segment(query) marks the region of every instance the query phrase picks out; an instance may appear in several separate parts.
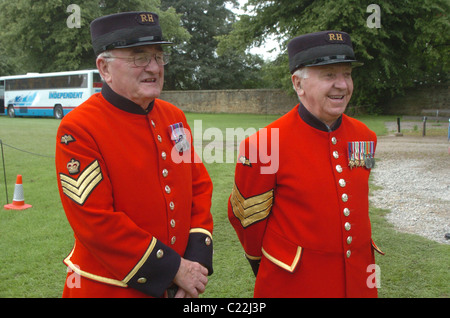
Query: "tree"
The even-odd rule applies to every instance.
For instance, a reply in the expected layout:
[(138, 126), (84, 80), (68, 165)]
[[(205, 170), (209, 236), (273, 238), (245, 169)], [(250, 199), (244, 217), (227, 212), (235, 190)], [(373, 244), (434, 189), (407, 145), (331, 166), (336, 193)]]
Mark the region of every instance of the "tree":
[[(190, 36), (180, 25), (179, 18), (174, 9), (160, 10), (160, 0), (78, 0), (76, 6), (68, 7), (74, 2), (70, 0), (48, 0), (44, 1), (24, 0), (9, 1), (5, 0), (0, 0), (0, 29), (2, 33), (0, 44), (3, 50), (0, 74), (32, 72), (42, 72), (76, 70), (90, 68), (95, 68), (95, 56), (92, 48), (89, 25), (91, 21), (98, 17), (109, 14), (128, 11), (153, 11), (159, 15), (165, 38), (174, 41), (184, 41)], [(72, 19), (79, 19), (79, 28)], [(75, 8), (68, 12), (68, 8)]]
[(373, 27), (369, 20), (371, 13), (366, 11), (373, 0), (336, 0), (332, 1), (320, 0), (274, 0), (270, 1), (258, 0), (248, 0), (247, 5), (250, 14), (242, 15), (228, 36), (222, 37), (218, 48), (233, 46), (236, 50), (262, 43), (268, 34), (276, 35), (283, 49), (276, 68), (282, 68), (285, 72), (282, 82), (283, 87), (292, 90), (288, 70), (286, 52), (287, 42), (294, 37), (306, 33), (325, 30), (339, 30), (347, 32), (351, 35), (356, 55), (365, 65), (354, 70), (355, 91), (351, 103), (358, 105), (364, 105), (367, 111), (378, 111), (380, 105), (387, 99), (405, 92), (406, 88), (413, 86), (415, 82), (426, 79), (429, 83), (448, 81), (448, 45), (449, 23), (446, 13), (450, 12), (448, 0), (399, 1), (381, 0), (376, 2), (381, 10), (379, 17), (381, 21), (380, 28)]
[(189, 41), (175, 43), (171, 53), (171, 62), (166, 68), (165, 89), (188, 89), (193, 90), (208, 89), (252, 88), (259, 85), (258, 76), (263, 60), (258, 57), (239, 51), (224, 50), (219, 55), (217, 51), (218, 38), (229, 33), (235, 20), (235, 14), (224, 5), (227, 3), (236, 4), (237, 0), (162, 0), (162, 8), (167, 9), (172, 7), (182, 15), (181, 20), (182, 25), (191, 34)]

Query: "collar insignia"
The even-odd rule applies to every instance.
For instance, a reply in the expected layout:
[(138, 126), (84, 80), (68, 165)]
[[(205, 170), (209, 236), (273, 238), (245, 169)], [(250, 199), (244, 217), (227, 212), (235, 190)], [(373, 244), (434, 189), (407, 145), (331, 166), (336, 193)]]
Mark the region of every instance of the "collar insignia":
[(66, 134), (63, 137), (62, 135), (60, 142), (63, 143), (67, 145), (71, 142), (75, 142), (76, 141), (74, 137), (72, 135)]
[(249, 160), (249, 159), (244, 156), (240, 156), (238, 160), (239, 160), (240, 164), (241, 163), (245, 166), (247, 166), (252, 167), (252, 165)]

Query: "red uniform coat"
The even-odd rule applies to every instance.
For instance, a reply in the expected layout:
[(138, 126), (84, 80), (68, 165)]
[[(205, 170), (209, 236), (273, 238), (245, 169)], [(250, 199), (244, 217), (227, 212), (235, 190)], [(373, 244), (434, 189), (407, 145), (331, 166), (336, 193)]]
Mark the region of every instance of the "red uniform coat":
[(235, 185), (229, 200), (228, 212), (229, 218), (257, 275), (254, 293), (255, 297), (376, 297), (377, 291), (373, 284), (374, 259), (371, 236), (371, 227), (368, 212), (368, 182), (370, 169), (363, 167), (349, 168), (348, 142), (361, 141), (368, 145), (376, 146), (376, 135), (361, 122), (343, 115), (331, 129), (327, 127), (306, 110), (303, 105), (299, 105), (282, 117), (246, 140), (241, 144), (239, 158), (235, 173)]
[[(194, 152), (189, 127), (181, 110), (166, 102), (156, 99), (145, 111), (136, 104), (113, 92), (106, 84), (101, 93), (95, 95), (64, 117), (57, 132), (56, 163), (59, 190), (64, 209), (75, 236), (75, 246), (64, 262), (70, 269), (63, 296), (86, 297), (128, 297), (161, 296), (171, 283), (179, 267), (181, 257), (204, 264), (212, 274), (212, 240), (213, 220), (210, 212), (212, 189), (212, 183), (206, 169)], [(171, 125), (181, 123), (186, 130), (187, 144), (182, 152), (176, 151), (174, 145), (181, 140), (173, 140)], [(74, 274), (81, 275), (81, 282), (77, 283)]]

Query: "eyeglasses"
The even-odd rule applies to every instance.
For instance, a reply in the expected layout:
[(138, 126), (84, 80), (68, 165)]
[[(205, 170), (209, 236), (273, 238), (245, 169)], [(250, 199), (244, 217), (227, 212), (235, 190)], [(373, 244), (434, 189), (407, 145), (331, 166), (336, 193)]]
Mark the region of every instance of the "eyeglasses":
[(144, 53), (140, 54), (136, 54), (132, 56), (128, 57), (120, 57), (109, 55), (110, 56), (105, 56), (105, 58), (110, 58), (125, 59), (133, 61), (136, 67), (144, 67), (148, 66), (151, 62), (152, 58), (154, 58), (157, 64), (163, 66), (168, 64), (170, 55), (167, 53), (162, 52), (160, 53), (156, 53), (150, 54)]

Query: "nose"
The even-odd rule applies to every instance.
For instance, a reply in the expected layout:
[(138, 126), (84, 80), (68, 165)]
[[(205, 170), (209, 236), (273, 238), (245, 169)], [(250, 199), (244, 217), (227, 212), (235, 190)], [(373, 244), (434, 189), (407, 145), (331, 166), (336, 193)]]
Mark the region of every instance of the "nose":
[(351, 77), (348, 76), (344, 74), (338, 74), (334, 83), (334, 87), (340, 89), (348, 89), (350, 86), (350, 84), (352, 81)]
[(159, 73), (160, 67), (161, 67), (156, 61), (156, 60), (155, 56), (152, 56), (152, 57), (149, 64), (144, 68), (145, 71), (155, 73)]

